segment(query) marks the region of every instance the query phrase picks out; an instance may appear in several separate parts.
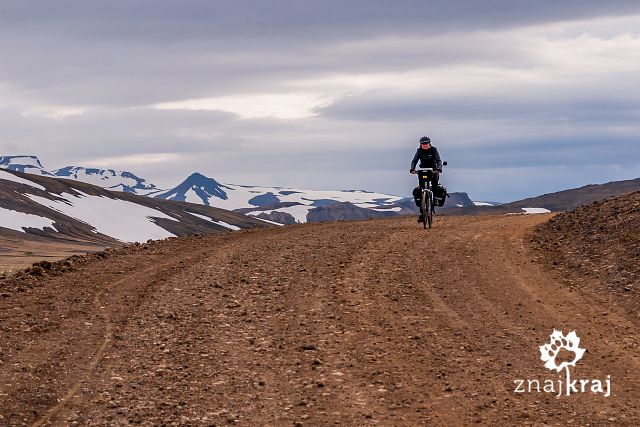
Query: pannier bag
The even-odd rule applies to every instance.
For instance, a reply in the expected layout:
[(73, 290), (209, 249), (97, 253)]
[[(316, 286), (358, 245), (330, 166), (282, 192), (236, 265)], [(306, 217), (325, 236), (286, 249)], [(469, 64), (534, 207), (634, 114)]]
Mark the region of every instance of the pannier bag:
[(448, 193), (447, 192), (446, 187), (443, 187), (445, 186), (439, 184), (437, 187), (436, 194), (436, 205), (440, 207), (442, 207), (445, 203), (446, 198)]

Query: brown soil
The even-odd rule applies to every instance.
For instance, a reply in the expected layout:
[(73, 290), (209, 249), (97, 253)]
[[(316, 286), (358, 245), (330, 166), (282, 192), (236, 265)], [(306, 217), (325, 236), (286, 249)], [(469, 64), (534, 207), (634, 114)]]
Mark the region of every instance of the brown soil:
[(0, 248), (0, 277), (4, 273), (8, 273), (27, 268), (36, 262), (44, 260), (54, 262), (71, 256), (89, 252), (95, 252), (105, 249), (105, 245), (77, 242), (58, 242), (42, 240), (13, 239), (3, 236), (0, 240), (2, 241)]
[[(411, 218), (308, 225), (179, 239), (116, 250), (75, 260), (71, 265), (45, 268), (0, 283), (0, 425), (228, 425), (449, 425), (639, 425), (638, 318), (603, 300), (602, 295), (565, 287), (557, 271), (546, 268), (529, 249), (529, 230), (550, 216), (526, 216), (437, 217), (434, 229), (424, 230)], [(543, 368), (538, 347), (547, 342), (553, 328), (577, 332), (587, 353), (572, 371), (574, 378), (613, 379), (612, 396), (586, 393), (560, 397), (544, 393), (514, 393), (516, 379), (557, 379), (559, 375)]]

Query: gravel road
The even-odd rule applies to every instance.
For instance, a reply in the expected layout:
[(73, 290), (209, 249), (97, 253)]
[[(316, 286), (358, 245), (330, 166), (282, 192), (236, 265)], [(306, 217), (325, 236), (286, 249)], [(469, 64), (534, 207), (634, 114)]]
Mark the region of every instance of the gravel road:
[[(530, 249), (529, 232), (549, 215), (515, 215), (472, 217), (437, 217), (433, 229), (425, 230), (411, 218), (305, 225), (175, 239), (119, 249), (77, 264), (64, 272), (0, 283), (0, 425), (185, 425), (361, 426), (468, 425), (640, 425), (639, 335), (637, 314), (614, 305), (601, 294), (592, 294), (567, 286), (560, 273)], [(577, 379), (612, 379), (611, 396), (587, 392), (558, 397), (546, 392), (515, 393), (517, 379), (564, 380), (564, 374), (545, 369), (539, 350), (554, 329), (576, 332), (587, 351), (570, 374)]]

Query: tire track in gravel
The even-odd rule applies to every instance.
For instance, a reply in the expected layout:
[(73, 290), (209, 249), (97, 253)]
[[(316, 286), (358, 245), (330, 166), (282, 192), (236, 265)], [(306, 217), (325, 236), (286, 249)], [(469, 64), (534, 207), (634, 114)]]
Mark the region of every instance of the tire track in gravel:
[[(58, 403), (52, 407), (48, 409), (42, 417), (32, 424), (32, 427), (40, 427), (50, 422), (51, 418), (63, 409), (77, 393), (81, 385), (101, 361), (104, 353), (107, 347), (111, 342), (112, 338), (112, 323), (108, 314), (103, 314), (104, 330), (104, 338), (98, 349), (89, 358), (91, 361), (87, 369), (81, 375), (79, 379), (75, 382), (64, 396), (60, 399), (58, 399)], [(97, 295), (94, 303), (100, 313), (100, 309), (104, 309), (100, 300), (100, 295)], [(115, 282), (114, 286), (122, 285), (123, 281)]]
[[(483, 237), (477, 239), (478, 251), (478, 266), (488, 265), (492, 262), (498, 261), (500, 268), (491, 272), (483, 281), (481, 288), (488, 301), (492, 301), (506, 316), (506, 320), (509, 340), (508, 349), (516, 355), (527, 355), (523, 363), (511, 362), (512, 369), (519, 373), (518, 378), (532, 378), (541, 377), (539, 355), (531, 345), (531, 334), (547, 339), (553, 328), (562, 329), (566, 332), (576, 329), (584, 345), (588, 346), (590, 365), (579, 370), (583, 377), (603, 379), (607, 372), (617, 377), (617, 387), (631, 392), (631, 396), (637, 396), (638, 391), (625, 365), (637, 365), (637, 360), (627, 349), (624, 364), (617, 360), (607, 368), (598, 366), (598, 360), (607, 360), (605, 354), (617, 346), (611, 341), (601, 339), (607, 336), (617, 336), (618, 342), (622, 342), (622, 338), (637, 333), (637, 327), (630, 323), (622, 324), (618, 322), (620, 316), (613, 312), (603, 317), (605, 311), (598, 300), (566, 289), (562, 282), (562, 276), (549, 272), (547, 268), (537, 263), (535, 255), (526, 246), (527, 232), (545, 217), (526, 217), (513, 221), (505, 218), (498, 221), (490, 220), (493, 224)], [(611, 418), (624, 425), (638, 417), (637, 413), (615, 417), (608, 416), (603, 408), (601, 396), (586, 395), (562, 404), (563, 409), (571, 407), (569, 415), (586, 423), (595, 420), (607, 421)], [(533, 410), (524, 412), (533, 418), (536, 409), (546, 415), (549, 411), (546, 407), (557, 406), (558, 402), (550, 402), (537, 395), (538, 400), (529, 399), (527, 403)], [(617, 396), (618, 402), (630, 401), (626, 392)], [(508, 405), (507, 410), (522, 410), (522, 405)], [(626, 352), (620, 348), (613, 351), (619, 356)], [(610, 411), (617, 405), (604, 405)], [(505, 331), (505, 320), (500, 323)], [(513, 333), (514, 327), (522, 333)]]
[[(110, 311), (115, 308), (111, 306), (106, 298), (107, 296), (126, 284), (145, 281), (146, 285), (135, 290), (139, 295), (144, 295), (149, 285), (153, 283), (153, 277), (159, 275), (165, 274), (168, 268), (173, 268), (176, 263), (175, 259), (139, 271), (135, 271), (134, 275), (125, 277), (110, 284), (96, 295), (94, 302), (95, 311), (102, 319), (104, 334), (98, 348), (94, 351), (92, 356), (88, 357), (89, 362), (87, 366), (82, 368), (78, 374), (78, 379), (71, 386), (64, 396), (58, 400), (57, 404), (48, 409), (42, 417), (32, 424), (32, 427), (39, 427), (51, 422), (51, 420), (67, 407), (76, 396), (82, 385), (88, 381), (91, 375), (95, 374), (96, 369), (103, 359), (106, 350), (112, 343), (114, 326)], [(82, 353), (89, 353), (85, 349)], [(131, 289), (127, 291), (130, 293)]]
[[(2, 313), (17, 312), (18, 316), (5, 318), (5, 331), (13, 331), (13, 335), (4, 335), (3, 342), (9, 344), (8, 357), (0, 361), (0, 396), (4, 397), (0, 402), (0, 425), (5, 421), (9, 425), (59, 425), (55, 418), (68, 407), (81, 401), (77, 394), (80, 388), (90, 377), (108, 351), (115, 322), (125, 321), (135, 301), (142, 298), (155, 277), (164, 274), (184, 257), (189, 257), (188, 253), (171, 253), (170, 249), (177, 239), (172, 239), (161, 244), (164, 248), (157, 249), (158, 243), (127, 247), (101, 261), (78, 266), (74, 271), (44, 279), (42, 285), (18, 294), (23, 298), (4, 301), (14, 304)], [(17, 340), (16, 325), (23, 325), (27, 321), (32, 328), (20, 330), (28, 339)], [(108, 304), (110, 297), (118, 304)]]
[[(136, 321), (147, 329), (151, 326), (146, 323), (150, 316), (144, 309), (149, 303), (153, 304), (167, 295), (181, 290), (175, 287), (184, 285), (183, 277), (196, 269), (203, 269), (211, 254), (211, 250), (202, 244), (202, 239), (210, 239), (219, 243), (228, 241), (227, 236), (214, 235), (210, 237), (192, 238), (193, 244), (187, 246), (178, 241), (178, 249), (170, 252), (169, 257), (162, 257), (159, 263), (146, 270), (138, 271), (135, 275), (122, 279), (121, 284), (128, 284), (123, 293), (113, 293), (111, 304), (118, 313), (113, 327), (115, 340), (111, 340), (112, 346), (108, 347), (109, 353), (91, 376), (87, 376), (80, 383), (82, 395), (57, 416), (53, 423), (55, 425), (74, 425), (96, 424), (96, 419), (85, 418), (81, 415), (85, 408), (90, 407), (97, 402), (109, 403), (112, 409), (118, 410), (118, 406), (102, 400), (98, 392), (109, 389), (112, 393), (120, 389), (126, 380), (125, 369), (119, 366), (122, 360), (128, 360), (128, 355), (123, 349), (135, 347), (138, 339), (147, 335), (146, 332), (137, 336), (128, 332)], [(173, 315), (174, 307), (156, 314), (156, 318)], [(97, 424), (106, 425), (113, 425), (115, 420), (98, 418)], [(126, 419), (120, 423), (131, 424)], [(116, 285), (112, 290), (119, 290)]]
[[(355, 285), (357, 292), (349, 294), (354, 301), (365, 300), (364, 309), (353, 317), (352, 321), (357, 323), (361, 319), (379, 319), (373, 326), (378, 337), (389, 337), (374, 343), (380, 348), (372, 349), (369, 330), (364, 331), (358, 338), (357, 347), (371, 351), (375, 355), (373, 359), (360, 361), (377, 366), (355, 382), (355, 388), (366, 391), (368, 399), (364, 409), (370, 417), (370, 423), (415, 425), (429, 419), (426, 413), (426, 403), (431, 397), (429, 392), (434, 386), (433, 376), (438, 376), (423, 362), (438, 358), (438, 348), (442, 343), (442, 328), (434, 328), (433, 320), (455, 330), (467, 330), (468, 324), (459, 314), (450, 308), (445, 299), (434, 292), (424, 292), (425, 287), (435, 285), (435, 265), (431, 263), (437, 242), (442, 238), (444, 228), (428, 230), (428, 234), (403, 227), (395, 227), (378, 235), (372, 245), (379, 256), (375, 258), (371, 268), (345, 271), (346, 282)], [(405, 392), (416, 388), (424, 388), (424, 396), (416, 396), (414, 392)], [(461, 422), (453, 410), (450, 414), (451, 422)], [(401, 258), (396, 256), (402, 246), (406, 248)], [(368, 258), (366, 252), (360, 262), (365, 264)], [(446, 412), (450, 409), (446, 402), (442, 402)], [(424, 375), (426, 371), (433, 375)]]

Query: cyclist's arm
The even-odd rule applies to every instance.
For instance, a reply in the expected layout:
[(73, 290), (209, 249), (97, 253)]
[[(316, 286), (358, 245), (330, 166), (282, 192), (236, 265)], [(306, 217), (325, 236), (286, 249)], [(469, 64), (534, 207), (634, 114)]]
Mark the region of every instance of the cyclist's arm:
[(419, 149), (418, 149), (415, 154), (413, 160), (412, 159), (410, 170), (415, 170), (417, 163), (419, 159)]
[(442, 168), (442, 163), (441, 158), (437, 149), (437, 148), (434, 147), (434, 156), (437, 170), (441, 170)]

